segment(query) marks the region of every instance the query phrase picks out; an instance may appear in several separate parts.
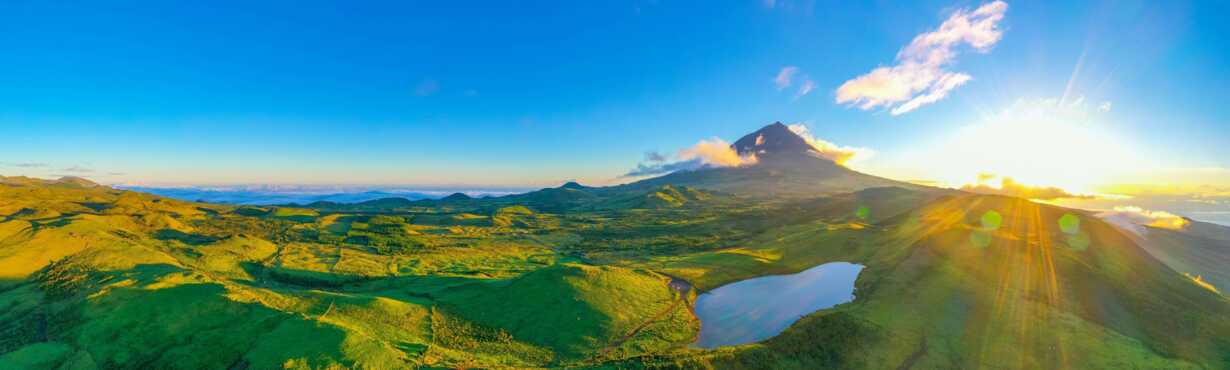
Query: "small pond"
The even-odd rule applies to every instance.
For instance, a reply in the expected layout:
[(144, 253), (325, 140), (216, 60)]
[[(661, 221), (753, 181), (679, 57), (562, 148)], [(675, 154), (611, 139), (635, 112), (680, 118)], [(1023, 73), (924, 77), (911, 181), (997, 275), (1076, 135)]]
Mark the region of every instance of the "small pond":
[(756, 342), (775, 336), (800, 318), (821, 309), (829, 308), (852, 300), (855, 280), (864, 266), (845, 262), (834, 262), (819, 265), (795, 274), (766, 276), (731, 283), (700, 295), (695, 303), (695, 312), (701, 323), (700, 336), (694, 347), (707, 348)]

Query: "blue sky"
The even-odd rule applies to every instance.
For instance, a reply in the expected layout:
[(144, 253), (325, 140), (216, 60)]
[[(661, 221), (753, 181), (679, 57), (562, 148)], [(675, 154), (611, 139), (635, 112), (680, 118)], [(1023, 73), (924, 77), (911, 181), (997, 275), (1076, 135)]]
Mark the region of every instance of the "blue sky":
[[(1230, 124), (1227, 109), (1230, 28), (1220, 19), (1230, 8), (1223, 2), (1009, 2), (997, 27), (1002, 36), (983, 49), (961, 44), (943, 69), (970, 77), (940, 100), (896, 116), (884, 105), (866, 110), (836, 101), (838, 87), (879, 67), (893, 67), (902, 48), (957, 14), (980, 8), (986, 2), (813, 2), (780, 0), (725, 2), (642, 1), (473, 3), (467, 2), (332, 3), (328, 2), (211, 2), (207, 3), (9, 1), (0, 8), (0, 174), (47, 176), (71, 173), (110, 183), (175, 184), (271, 183), (536, 186), (576, 179), (592, 183), (617, 182), (651, 150), (671, 154), (711, 137), (733, 140), (770, 122), (805, 123), (816, 138), (876, 153), (856, 167), (891, 177), (927, 180), (935, 173), (917, 152), (950, 145), (953, 133), (1029, 104), (1076, 110), (1082, 122), (1148, 161), (1149, 173), (1106, 175), (1141, 183), (1160, 171), (1203, 170), (1190, 181), (1230, 179)], [(1067, 151), (1075, 168), (1099, 146), (1053, 148), (1045, 133), (1030, 137), (1039, 151)], [(790, 85), (780, 90), (773, 79), (786, 67), (797, 68)], [(806, 80), (815, 88), (798, 97)]]

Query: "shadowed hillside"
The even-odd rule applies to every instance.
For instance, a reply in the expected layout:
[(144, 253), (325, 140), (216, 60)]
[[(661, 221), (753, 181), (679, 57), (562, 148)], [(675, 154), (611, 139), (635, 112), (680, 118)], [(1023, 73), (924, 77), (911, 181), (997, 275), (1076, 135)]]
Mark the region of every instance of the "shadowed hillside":
[[(132, 368), (198, 369), (331, 368), (832, 368), (1149, 368), (1230, 368), (1230, 301), (1183, 274), (1193, 271), (1218, 280), (1225, 232), (1199, 223), (1183, 232), (1149, 229), (1148, 238), (1139, 241), (1088, 213), (1012, 198), (919, 187), (860, 174), (811, 154), (802, 139), (775, 124), (735, 144), (737, 150), (757, 152), (757, 165), (693, 170), (615, 187), (564, 186), (497, 198), (448, 197), (437, 200), (384, 199), (354, 204), (318, 203), (308, 206), (230, 206), (185, 202), (70, 180), (4, 178), (0, 182), (0, 368), (73, 369)], [(834, 260), (862, 264), (853, 301), (807, 315), (780, 334), (762, 342), (707, 350), (691, 348), (700, 326), (691, 309), (698, 294), (729, 283), (772, 274), (789, 274)]]
[(1144, 233), (1140, 237), (1140, 244), (1153, 255), (1176, 271), (1187, 274), (1192, 278), (1205, 282), (1224, 295), (1230, 287), (1230, 249), (1230, 227), (1191, 220), (1186, 220), (1184, 227), (1177, 230), (1165, 228), (1143, 226)]

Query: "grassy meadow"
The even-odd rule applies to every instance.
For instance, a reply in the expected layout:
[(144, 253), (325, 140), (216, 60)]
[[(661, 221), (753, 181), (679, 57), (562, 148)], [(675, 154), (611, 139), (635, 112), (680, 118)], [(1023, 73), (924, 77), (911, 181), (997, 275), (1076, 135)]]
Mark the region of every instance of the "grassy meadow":
[[(8, 178), (0, 186), (0, 368), (47, 369), (159, 368), (187, 369), (480, 368), (1221, 368), (1230, 367), (1230, 299), (1202, 287), (1153, 258), (1122, 232), (1086, 213), (1011, 198), (892, 187), (775, 201), (673, 185), (603, 188), (568, 186), (501, 198), (454, 197), (425, 201), (381, 200), (356, 204), (317, 203), (305, 206), (237, 207), (187, 202), (85, 184)], [(809, 315), (765, 342), (708, 350), (692, 349), (700, 325), (690, 309), (698, 292), (759, 275), (793, 273), (832, 260), (863, 264), (854, 301)], [(689, 281), (698, 290), (678, 291), (668, 284), (673, 277)]]

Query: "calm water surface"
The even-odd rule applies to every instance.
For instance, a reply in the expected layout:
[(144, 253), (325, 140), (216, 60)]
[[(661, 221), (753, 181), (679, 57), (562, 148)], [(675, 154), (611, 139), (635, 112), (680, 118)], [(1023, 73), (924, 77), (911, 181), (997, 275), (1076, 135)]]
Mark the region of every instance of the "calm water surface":
[(699, 339), (693, 346), (704, 348), (750, 343), (764, 340), (776, 335), (805, 315), (852, 300), (855, 280), (864, 266), (843, 262), (834, 262), (820, 265), (795, 274), (767, 276), (731, 283), (699, 296), (696, 302), (695, 313), (702, 323)]

